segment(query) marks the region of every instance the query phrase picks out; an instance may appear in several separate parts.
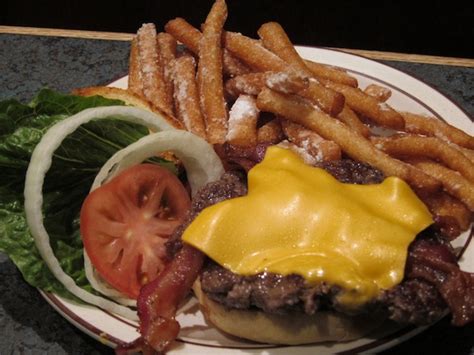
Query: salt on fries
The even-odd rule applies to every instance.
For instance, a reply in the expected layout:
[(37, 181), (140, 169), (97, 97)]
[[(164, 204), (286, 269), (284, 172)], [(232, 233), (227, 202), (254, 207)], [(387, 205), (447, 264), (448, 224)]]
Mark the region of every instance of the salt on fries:
[(198, 71), (197, 76), (201, 107), (205, 117), (207, 134), (208, 139), (210, 143), (224, 143), (227, 130), (227, 122), (228, 116), (223, 86), (223, 77), (222, 75), (223, 69), (221, 39), (223, 26), (227, 17), (227, 8), (224, 0), (217, 0), (212, 7), (203, 26), (204, 28), (199, 44), (199, 54)]
[[(301, 58), (282, 26), (275, 22), (264, 23), (258, 30), (259, 39), (224, 30), (227, 13), (225, 0), (216, 0), (200, 30), (181, 18), (174, 19), (165, 24), (164, 33), (157, 33), (153, 24), (144, 24), (131, 43), (129, 77), (129, 92), (150, 103), (152, 108), (166, 112), (168, 118), (184, 128), (206, 139), (220, 149), (222, 145), (250, 151), (262, 145), (279, 144), (291, 148), (315, 163), (326, 160), (336, 160), (348, 156), (374, 166), (389, 176), (398, 176), (410, 184), (427, 205), (444, 230), (453, 236), (467, 229), (472, 220), (474, 208), (474, 137), (438, 119), (408, 112), (401, 112), (390, 105), (391, 89), (375, 84), (360, 88), (358, 80), (341, 68)], [(375, 132), (386, 132), (382, 138)]]
[(257, 145), (257, 122), (259, 114), (259, 111), (256, 105), (256, 101), (253, 96), (245, 95), (240, 95), (234, 103), (229, 114), (229, 128), (226, 139), (232, 145), (243, 147), (253, 147)]
[(173, 89), (175, 108), (177, 117), (183, 124), (186, 129), (191, 132), (206, 139), (206, 128), (200, 106), (199, 92), (196, 80), (196, 72), (195, 59), (189, 55), (185, 55), (175, 59), (171, 62), (171, 74), (173, 85)]

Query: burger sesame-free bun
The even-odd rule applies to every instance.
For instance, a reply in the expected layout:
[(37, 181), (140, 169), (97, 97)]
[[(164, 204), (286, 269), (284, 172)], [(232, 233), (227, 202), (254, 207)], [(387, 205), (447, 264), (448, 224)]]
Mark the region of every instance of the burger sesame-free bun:
[(221, 330), (229, 334), (250, 340), (263, 343), (292, 345), (314, 343), (328, 341), (347, 341), (362, 337), (380, 325), (381, 320), (366, 316), (347, 316), (334, 312), (327, 311), (317, 312), (313, 315), (309, 315), (301, 313), (295, 313), (284, 315), (266, 313), (255, 310), (247, 310), (229, 309), (207, 297), (201, 288), (200, 282), (196, 281), (193, 288), (206, 320)]

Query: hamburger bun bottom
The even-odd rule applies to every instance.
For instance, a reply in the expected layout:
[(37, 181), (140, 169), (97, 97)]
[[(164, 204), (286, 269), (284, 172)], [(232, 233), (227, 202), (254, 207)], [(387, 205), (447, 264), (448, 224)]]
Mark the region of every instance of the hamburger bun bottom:
[(301, 313), (295, 313), (284, 315), (264, 313), (263, 311), (230, 309), (208, 298), (202, 290), (198, 279), (194, 284), (193, 289), (206, 320), (224, 332), (238, 337), (262, 343), (293, 345), (314, 343), (330, 341), (344, 342), (360, 338), (376, 328), (382, 323), (383, 319), (367, 315), (349, 316), (339, 313), (328, 311), (316, 312), (313, 316)]

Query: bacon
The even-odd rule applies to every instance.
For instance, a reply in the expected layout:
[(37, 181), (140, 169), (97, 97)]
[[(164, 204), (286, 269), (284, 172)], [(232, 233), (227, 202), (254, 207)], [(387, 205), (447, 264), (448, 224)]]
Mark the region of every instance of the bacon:
[(226, 171), (229, 171), (242, 169), (247, 172), (255, 165), (263, 160), (266, 150), (270, 145), (270, 143), (258, 143), (257, 145), (249, 147), (243, 147), (232, 145), (228, 143), (221, 145), (215, 145), (214, 147), (216, 152), (224, 163)]
[(460, 270), (453, 252), (448, 244), (436, 242), (423, 238), (418, 238), (411, 246), (407, 265), (406, 278), (418, 278), (423, 279), (434, 285), (438, 290), (450, 310), (452, 314), (452, 324), (458, 326), (462, 326), (470, 322), (474, 321), (474, 274)]
[(140, 328), (141, 338), (132, 343), (118, 349), (117, 352), (122, 354), (134, 351), (140, 350), (144, 353), (153, 353), (153, 351), (161, 352), (165, 351), (178, 335), (180, 328), (179, 324), (175, 319), (176, 313), (180, 304), (185, 298), (189, 292), (201, 269), (204, 259), (204, 255), (196, 249), (186, 244), (185, 243), (173, 259), (169, 262), (165, 268), (155, 280), (144, 286), (141, 290), (137, 303), (138, 314), (140, 319)]

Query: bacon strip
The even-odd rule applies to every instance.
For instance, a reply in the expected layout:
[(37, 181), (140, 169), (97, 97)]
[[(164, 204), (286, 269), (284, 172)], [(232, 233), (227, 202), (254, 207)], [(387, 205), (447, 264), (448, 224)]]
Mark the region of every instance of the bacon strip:
[(204, 259), (204, 255), (196, 249), (186, 244), (185, 243), (176, 255), (159, 275), (155, 280), (144, 286), (141, 290), (137, 303), (138, 312), (140, 320), (140, 328), (141, 338), (136, 341), (117, 350), (117, 353), (126, 353), (139, 349), (145, 353), (149, 353), (154, 350), (160, 352), (165, 351), (168, 347), (177, 337), (180, 329), (180, 325), (175, 319), (176, 313), (179, 306), (189, 292), (201, 269)]
[(458, 326), (462, 326), (470, 322), (474, 321), (474, 274), (460, 270), (455, 258), (448, 245), (433, 243), (426, 239), (418, 239), (412, 244), (407, 266), (407, 278), (421, 278), (433, 284), (437, 288), (452, 314), (452, 324)]

